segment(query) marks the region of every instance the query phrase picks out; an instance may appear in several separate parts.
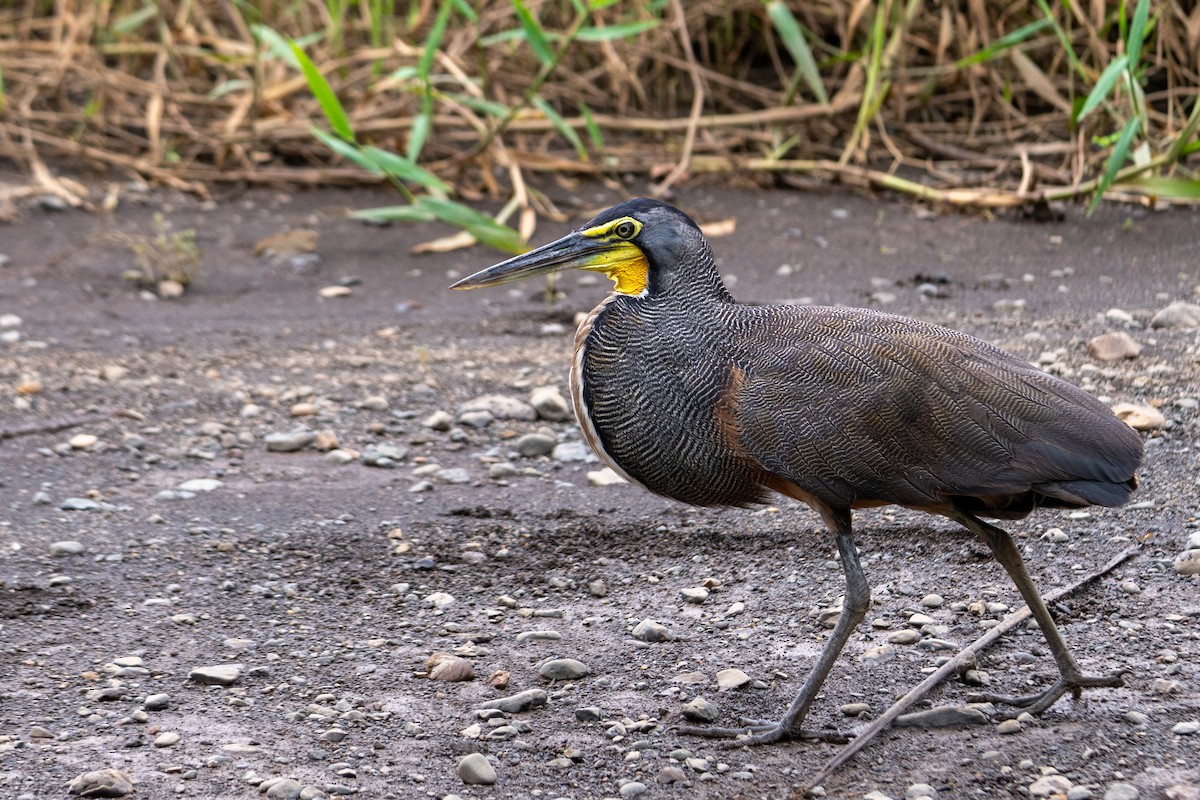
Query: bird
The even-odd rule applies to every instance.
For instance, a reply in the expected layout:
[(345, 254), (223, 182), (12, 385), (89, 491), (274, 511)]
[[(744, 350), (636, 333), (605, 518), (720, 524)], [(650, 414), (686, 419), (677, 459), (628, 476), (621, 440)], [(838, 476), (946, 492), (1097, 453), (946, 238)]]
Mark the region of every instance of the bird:
[(1049, 686), (1028, 696), (985, 695), (1013, 713), (1041, 714), (1069, 690), (1077, 697), (1084, 688), (1122, 686), (1123, 671), (1085, 675), (1069, 650), (1009, 533), (983, 519), (1017, 520), (1041, 508), (1120, 507), (1135, 491), (1144, 446), (1139, 434), (1088, 393), (981, 339), (935, 324), (867, 308), (738, 303), (724, 285), (710, 244), (693, 218), (665, 202), (641, 197), (619, 203), (564, 237), (458, 280), (452, 290), (486, 287), (573, 268), (600, 273), (613, 280), (612, 290), (577, 326), (569, 385), (577, 421), (595, 454), (628, 482), (660, 495), (694, 506), (758, 507), (779, 493), (814, 508), (833, 537), (847, 584), (841, 614), (797, 693), (778, 721), (729, 728), (687, 729), (755, 745), (807, 737), (803, 722), (844, 645), (867, 612), (872, 597), (853, 539), (852, 511), (893, 504), (951, 519), (983, 541), (1009, 575), (1049, 644), (1059, 675)]

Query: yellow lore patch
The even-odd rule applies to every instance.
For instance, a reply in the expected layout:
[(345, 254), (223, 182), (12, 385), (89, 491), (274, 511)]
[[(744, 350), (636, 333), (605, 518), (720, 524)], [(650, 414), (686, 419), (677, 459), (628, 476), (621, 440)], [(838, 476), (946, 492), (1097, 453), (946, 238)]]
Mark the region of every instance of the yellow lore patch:
[(646, 291), (648, 280), (648, 263), (643, 253), (639, 247), (629, 242), (617, 241), (611, 243), (608, 249), (590, 256), (587, 264), (582, 269), (603, 273), (614, 282), (614, 291), (621, 294), (632, 295), (640, 295)]

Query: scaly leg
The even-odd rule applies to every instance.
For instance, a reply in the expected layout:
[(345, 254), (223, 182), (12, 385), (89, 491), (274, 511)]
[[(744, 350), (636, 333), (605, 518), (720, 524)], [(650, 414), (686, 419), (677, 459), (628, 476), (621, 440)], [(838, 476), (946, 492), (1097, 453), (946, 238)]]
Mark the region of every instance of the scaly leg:
[(1096, 676), (1083, 674), (1068, 649), (1046, 605), (1027, 571), (1019, 551), (1009, 534), (997, 527), (991, 525), (964, 511), (959, 510), (950, 516), (987, 543), (996, 559), (1011, 577), (1046, 638), (1061, 676), (1044, 691), (1025, 696), (1008, 696), (989, 694), (972, 695), (972, 699), (1009, 705), (1016, 709), (1012, 716), (1025, 712), (1039, 714), (1048, 709), (1069, 689), (1077, 698), (1082, 689), (1096, 687), (1118, 687), (1123, 685), (1122, 671)]
[(822, 734), (802, 729), (802, 724), (812, 704), (845, 643), (867, 612), (870, 602), (870, 589), (860, 564), (852, 536), (850, 510), (831, 511), (826, 518), (835, 536), (847, 584), (842, 612), (820, 655), (784, 716), (778, 723), (737, 728), (706, 728), (684, 727), (679, 730), (682, 734), (724, 738), (737, 737), (738, 745), (755, 745), (802, 738), (826, 738)]

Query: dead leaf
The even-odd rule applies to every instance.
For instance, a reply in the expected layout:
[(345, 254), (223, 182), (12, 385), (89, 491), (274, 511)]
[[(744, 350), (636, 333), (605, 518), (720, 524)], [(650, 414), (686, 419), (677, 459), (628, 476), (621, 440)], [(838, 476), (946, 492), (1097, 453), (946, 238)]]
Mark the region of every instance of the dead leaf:
[(475, 237), (465, 231), (460, 232), (416, 245), (409, 250), (413, 253), (444, 253), (472, 246), (476, 243)]
[(721, 237), (731, 235), (736, 231), (736, 218), (731, 217), (701, 224), (700, 227), (702, 232), (706, 237), (711, 238)]

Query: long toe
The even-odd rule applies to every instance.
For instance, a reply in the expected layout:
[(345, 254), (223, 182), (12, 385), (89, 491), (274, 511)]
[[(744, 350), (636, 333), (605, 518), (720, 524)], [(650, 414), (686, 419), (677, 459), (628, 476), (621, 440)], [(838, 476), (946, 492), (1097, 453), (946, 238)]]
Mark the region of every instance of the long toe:
[(727, 744), (732, 747), (749, 746), (774, 743), (789, 740), (821, 741), (832, 743), (845, 743), (853, 739), (853, 734), (837, 731), (819, 731), (807, 729), (789, 731), (778, 723), (767, 723), (751, 720), (748, 724), (738, 727), (714, 727), (682, 726), (676, 730), (679, 734), (685, 735), (728, 740)]
[(973, 702), (987, 702), (1011, 707), (1012, 711), (999, 713), (997, 717), (1002, 719), (1013, 718), (1023, 713), (1039, 715), (1048, 709), (1069, 690), (1077, 697), (1084, 688), (1123, 687), (1124, 670), (1105, 675), (1075, 675), (1068, 678), (1061, 677), (1043, 691), (1029, 695), (1011, 696), (984, 693), (970, 695), (969, 699)]

